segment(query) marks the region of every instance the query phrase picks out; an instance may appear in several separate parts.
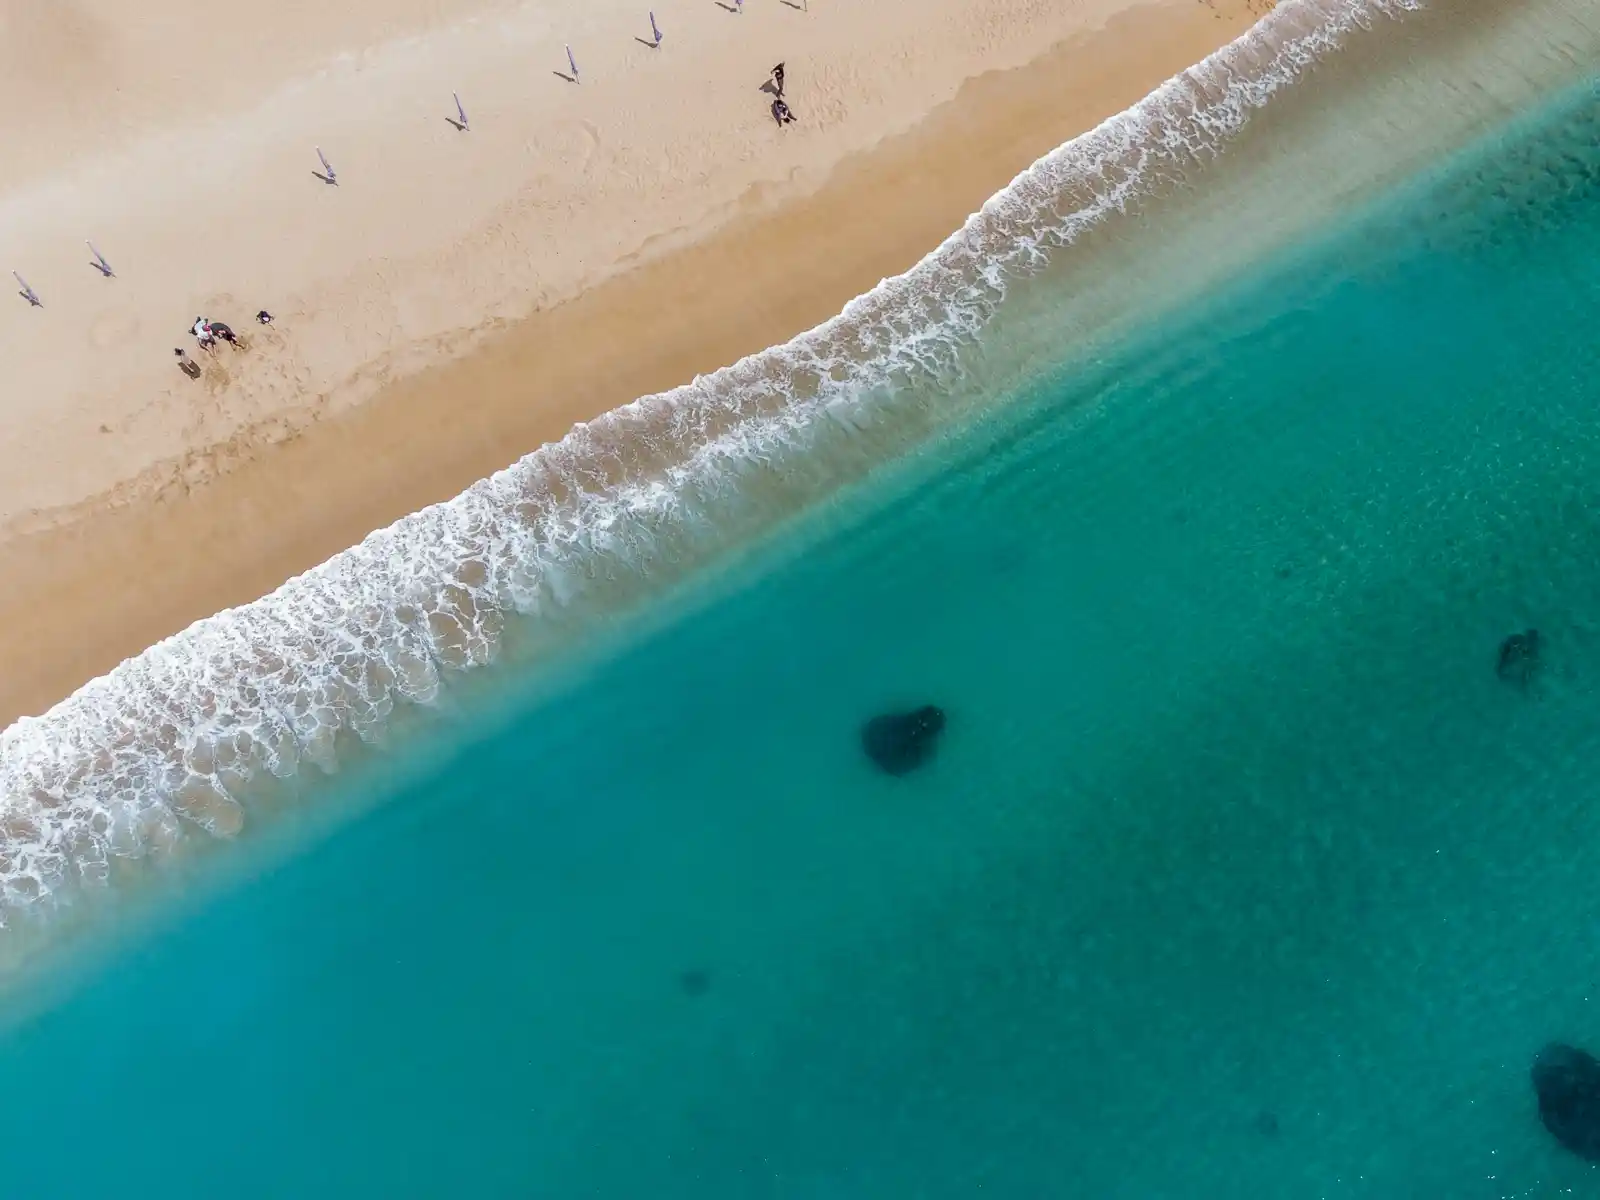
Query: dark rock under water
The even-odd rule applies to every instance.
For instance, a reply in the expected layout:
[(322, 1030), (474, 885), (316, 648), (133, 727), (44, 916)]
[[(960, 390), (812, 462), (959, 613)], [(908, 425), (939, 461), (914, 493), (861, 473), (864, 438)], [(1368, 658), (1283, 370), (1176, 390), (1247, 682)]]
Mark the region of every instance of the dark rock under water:
[(1526, 686), (1531, 682), (1539, 667), (1541, 646), (1540, 635), (1536, 629), (1530, 629), (1523, 632), (1510, 635), (1500, 645), (1496, 669), (1498, 677), (1505, 682)]
[(925, 763), (932, 754), (938, 738), (945, 725), (945, 713), (936, 706), (927, 705), (910, 712), (886, 714), (872, 718), (863, 725), (861, 735), (863, 751), (882, 770), (890, 775), (903, 776)]
[(1580, 1049), (1553, 1042), (1538, 1053), (1531, 1071), (1531, 1078), (1537, 1096), (1540, 1116), (1546, 1128), (1566, 1149), (1592, 1162), (1600, 1162), (1600, 1060)]

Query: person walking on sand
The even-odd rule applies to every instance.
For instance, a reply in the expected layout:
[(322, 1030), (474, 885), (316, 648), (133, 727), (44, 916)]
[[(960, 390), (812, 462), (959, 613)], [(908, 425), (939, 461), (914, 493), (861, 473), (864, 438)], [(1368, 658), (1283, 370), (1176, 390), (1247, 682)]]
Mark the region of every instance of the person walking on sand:
[(781, 61), (772, 70), (771, 75), (776, 91), (777, 97), (782, 98), (784, 94), (785, 64)]

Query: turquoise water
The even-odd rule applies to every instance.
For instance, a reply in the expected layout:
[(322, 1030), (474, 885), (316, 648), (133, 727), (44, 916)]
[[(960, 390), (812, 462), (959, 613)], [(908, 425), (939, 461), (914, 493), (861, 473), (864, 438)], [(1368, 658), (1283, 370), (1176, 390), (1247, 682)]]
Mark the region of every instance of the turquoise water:
[[(1600, 1194), (1600, 1181), (1541, 1130), (1526, 1073), (1536, 1048), (1554, 1037), (1600, 1049), (1600, 814), (1595, 804), (1600, 660), (1600, 93), (1590, 91), (1347, 230), (1087, 370), (1044, 383), (1008, 426), (945, 445), (915, 489), (881, 493), (819, 543), (625, 651), (325, 840), (126, 950), (0, 1046), (0, 1164), (6, 1196), (945, 1197), (1483, 1197)], [(950, 715), (935, 761), (901, 781), (868, 769), (855, 730), (875, 711), (933, 702)], [(1500, 639), (1530, 626), (1542, 631), (1546, 662), (1526, 692), (1495, 677)]]

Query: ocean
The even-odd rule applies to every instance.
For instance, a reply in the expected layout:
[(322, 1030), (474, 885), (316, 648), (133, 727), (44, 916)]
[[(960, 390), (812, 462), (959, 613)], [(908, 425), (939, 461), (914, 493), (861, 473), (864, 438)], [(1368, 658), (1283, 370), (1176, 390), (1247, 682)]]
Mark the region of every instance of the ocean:
[[(1600, 1194), (1600, 1178), (1541, 1126), (1528, 1067), (1552, 1039), (1600, 1050), (1600, 719), (1600, 77), (1580, 55), (1412, 157), (1324, 160), (1330, 212), (1263, 231), (1252, 252), (1173, 264), (1191, 282), (1131, 311), (1081, 280), (1153, 244), (1200, 245), (1209, 180), (1283, 145), (1271, 96), (1342, 40), (1395, 41), (1430, 16), (1290, 3), (1239, 57), (1135, 113), (1138, 129), (1216, 135), (1129, 166), (1130, 124), (1037, 168), (924, 264), (805, 339), (591, 429), (253, 606), (190, 630), (0, 741), (7, 933), (15, 942), (11, 1011), (0, 1036), (0, 1176), (5, 1196), (790, 1198), (1529, 1197)], [(946, 717), (925, 761), (893, 777), (862, 752), (865, 721), (926, 704)], [(1371, 63), (1297, 84), (1304, 93), (1371, 86)], [(627, 430), (652, 421), (649, 459), (624, 457)], [(1099, 209), (1060, 199), (1093, 183)]]

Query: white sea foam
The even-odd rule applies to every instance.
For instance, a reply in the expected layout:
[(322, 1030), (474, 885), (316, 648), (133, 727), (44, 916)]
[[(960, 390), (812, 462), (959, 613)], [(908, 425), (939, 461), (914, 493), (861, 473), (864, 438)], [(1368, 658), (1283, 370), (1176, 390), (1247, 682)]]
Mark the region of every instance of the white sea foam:
[(1417, 0), (1287, 0), (1251, 31), (1120, 114), (1036, 162), (917, 266), (851, 302), (840, 315), (807, 333), (686, 386), (609, 412), (448, 501), (410, 515), (251, 604), (207, 618), (120, 665), (38, 718), (23, 719), (0, 735), (0, 923), (39, 913), (139, 862), (161, 861), (183, 844), (228, 837), (240, 831), (263, 779), (292, 777), (308, 762), (331, 771), (339, 736), (379, 737), (397, 704), (430, 705), (451, 673), (492, 662), (514, 615), (559, 628), (583, 612), (638, 595), (760, 526), (763, 510), (748, 501), (752, 474), (805, 476), (808, 451), (822, 438), (859, 438), (901, 397), (957, 368), (957, 354), (993, 316), (1011, 283), (1040, 269), (1055, 249), (1209, 157), (1278, 91), (1373, 18), (1416, 7)]

